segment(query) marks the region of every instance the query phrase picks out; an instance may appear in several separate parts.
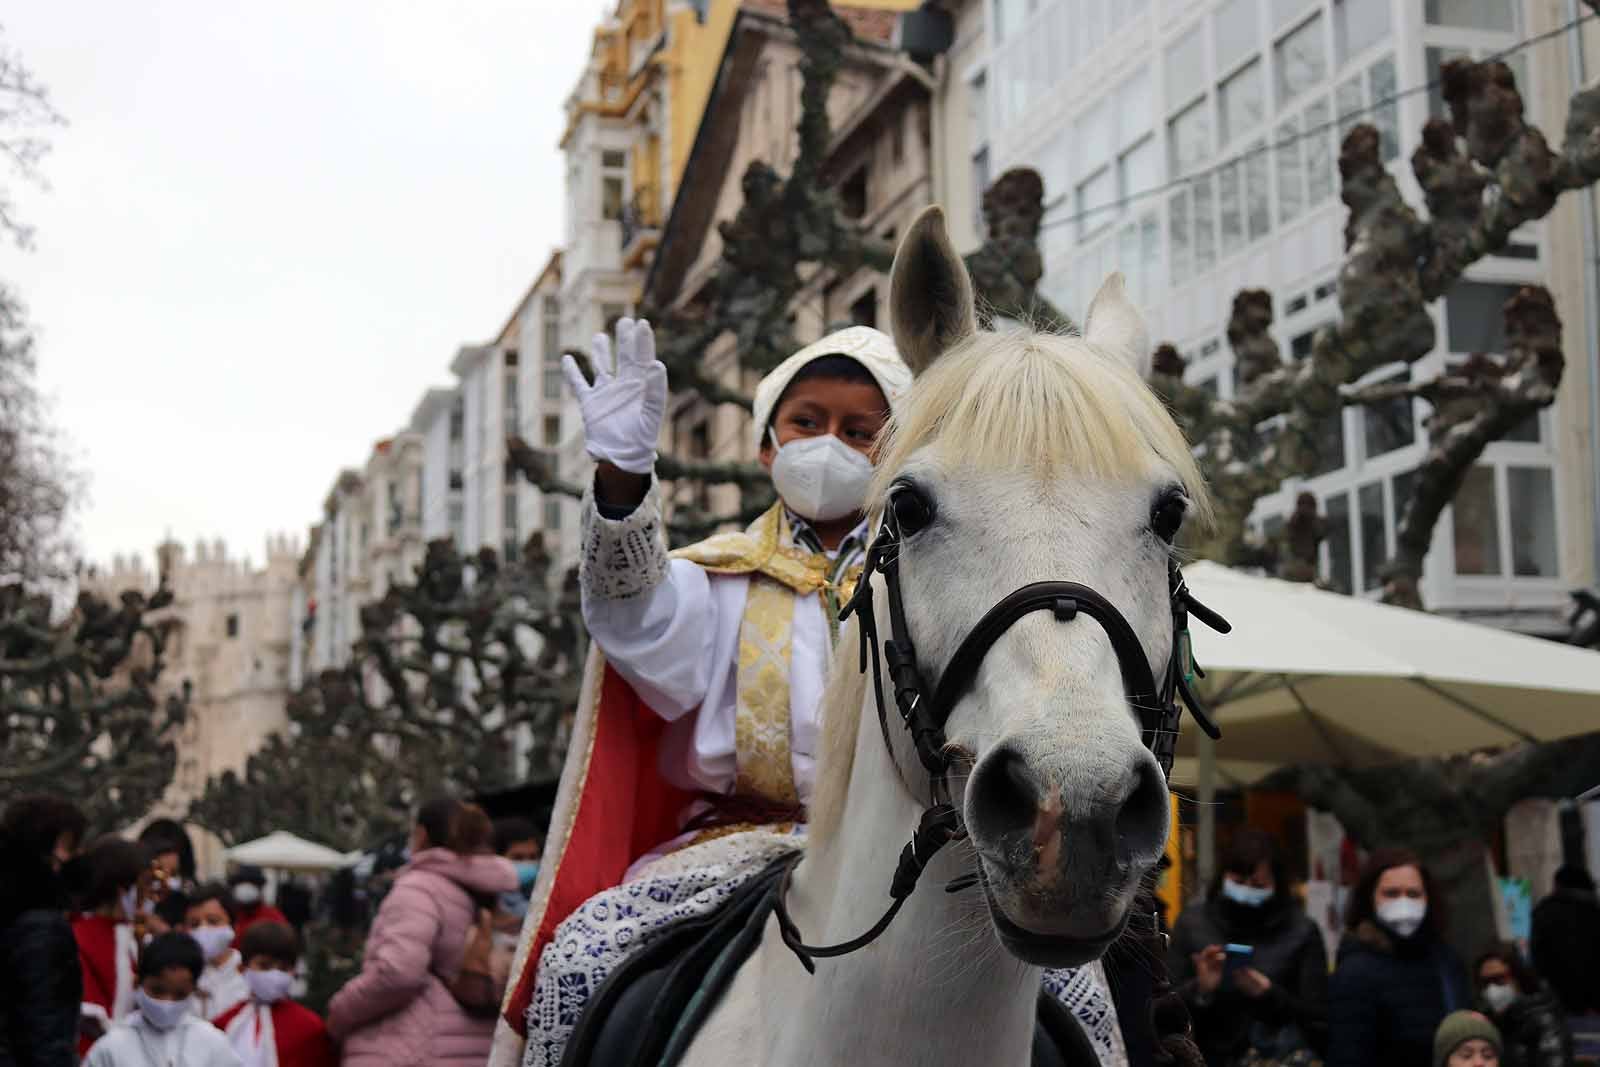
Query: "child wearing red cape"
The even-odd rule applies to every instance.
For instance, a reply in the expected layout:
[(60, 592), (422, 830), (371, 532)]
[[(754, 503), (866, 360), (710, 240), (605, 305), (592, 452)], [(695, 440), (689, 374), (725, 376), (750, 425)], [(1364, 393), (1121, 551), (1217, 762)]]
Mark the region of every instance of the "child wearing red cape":
[(337, 1055), (320, 1016), (289, 998), (300, 953), (299, 939), (292, 927), (284, 923), (268, 921), (255, 923), (241, 937), (239, 950), (244, 960), (244, 976), (250, 990), (250, 997), (213, 1020), (225, 1034), (244, 1067), (337, 1067)]

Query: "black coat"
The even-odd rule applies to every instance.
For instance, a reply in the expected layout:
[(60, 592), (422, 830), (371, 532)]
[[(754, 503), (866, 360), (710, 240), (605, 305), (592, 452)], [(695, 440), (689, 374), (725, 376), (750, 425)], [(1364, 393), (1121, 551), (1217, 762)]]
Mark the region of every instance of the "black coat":
[(64, 913), (51, 907), (22, 910), (0, 933), (0, 1067), (75, 1067), (77, 1042), (82, 987), (77, 945)]
[(1540, 901), (1533, 911), (1530, 946), (1533, 965), (1560, 1000), (1568, 1014), (1600, 1013), (1600, 902), (1593, 891), (1559, 889)]
[(1571, 1035), (1567, 1027), (1560, 1002), (1550, 990), (1542, 988), (1535, 992), (1522, 994), (1501, 1013), (1495, 1013), (1485, 1002), (1478, 1005), (1479, 1010), (1492, 1019), (1501, 1033), (1504, 1047), (1501, 1063), (1505, 1067), (1568, 1067), (1572, 1062), (1573, 1051)]
[[(1273, 1035), (1292, 1023), (1319, 1052), (1325, 1045), (1326, 1027), (1327, 963), (1321, 934), (1294, 899), (1281, 892), (1260, 908), (1245, 907), (1219, 897), (1187, 907), (1178, 920), (1171, 941), (1169, 968), (1173, 983), (1189, 1006), (1197, 1043), (1210, 1067), (1224, 1067), (1251, 1049), (1253, 1036)], [(1226, 980), (1209, 999), (1200, 997), (1192, 956), (1208, 946), (1232, 943), (1249, 944), (1255, 949), (1249, 965), (1270, 979), (1273, 987), (1260, 998), (1247, 997)]]
[(1401, 942), (1368, 921), (1342, 940), (1329, 994), (1329, 1048), (1325, 1067), (1432, 1067), (1433, 1039), (1438, 1025), (1448, 1012), (1471, 1006), (1464, 968), (1450, 948), (1425, 932)]

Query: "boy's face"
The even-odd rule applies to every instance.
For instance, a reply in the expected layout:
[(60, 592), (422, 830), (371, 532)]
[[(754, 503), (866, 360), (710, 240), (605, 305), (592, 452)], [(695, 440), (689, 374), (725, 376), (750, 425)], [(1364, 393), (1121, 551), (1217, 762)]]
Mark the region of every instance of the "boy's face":
[(193, 996), (195, 981), (194, 976), (190, 970), (184, 967), (168, 967), (155, 975), (144, 978), (140, 984), (145, 994), (154, 1000), (171, 1001), (181, 1001)]
[(294, 969), (293, 962), (285, 961), (263, 954), (258, 954), (251, 957), (246, 964), (246, 969), (254, 971), (267, 971), (278, 970), (292, 973)]
[(198, 929), (205, 926), (226, 927), (230, 925), (230, 919), (226, 910), (218, 899), (211, 899), (192, 906), (186, 911), (186, 924), (189, 929)]
[[(882, 391), (874, 384), (826, 378), (815, 378), (796, 382), (786, 389), (775, 410), (771, 425), (779, 446), (804, 438), (833, 435), (850, 447), (870, 457), (873, 446), (888, 417), (888, 403)], [(762, 465), (770, 470), (776, 454), (770, 434), (763, 442), (759, 455)]]
[(527, 839), (527, 840), (512, 842), (507, 847), (503, 857), (513, 862), (532, 861), (540, 860), (541, 855), (541, 848), (538, 839)]

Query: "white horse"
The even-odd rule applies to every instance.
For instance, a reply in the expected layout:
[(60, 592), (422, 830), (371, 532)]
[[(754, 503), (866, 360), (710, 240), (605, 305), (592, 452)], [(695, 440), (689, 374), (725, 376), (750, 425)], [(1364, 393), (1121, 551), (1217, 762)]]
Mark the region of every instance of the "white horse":
[[(951, 786), (970, 838), (939, 853), (887, 932), (870, 945), (805, 971), (781, 938), (775, 918), (683, 1060), (690, 1065), (1028, 1064), (1042, 966), (1078, 965), (1097, 959), (1123, 930), (1140, 880), (1160, 856), (1170, 828), (1168, 790), (1158, 763), (1144, 744), (1107, 632), (1088, 620), (1063, 623), (1040, 611), (1021, 618), (991, 647), (946, 723), (947, 748), (963, 772)], [(890, 490), (915, 494), (898, 557), (906, 620), (924, 670), (938, 672), (979, 617), (1006, 592), (1039, 580), (1079, 581), (1100, 591), (1130, 621), (1158, 681), (1166, 670), (1174, 638), (1168, 581), (1171, 540), (1184, 513), (1206, 514), (1205, 490), (1182, 433), (1133, 368), (1149, 359), (1149, 337), (1118, 276), (1107, 281), (1090, 306), (1082, 337), (977, 329), (970, 278), (947, 240), (940, 210), (930, 207), (903, 238), (892, 273), (892, 312), (896, 342), (917, 380), (880, 449), (879, 475), (868, 499), (879, 509)], [(851, 620), (825, 699), (825, 728), (807, 849), (789, 888), (788, 908), (806, 943), (823, 946), (856, 938), (882, 915), (896, 858), (926, 806), (931, 781), (893, 713), (889, 751), (877, 722), (877, 700), (857, 668), (858, 620)], [(943, 883), (982, 871), (982, 888), (947, 894)], [(882, 581), (876, 582), (876, 618), (888, 618)]]

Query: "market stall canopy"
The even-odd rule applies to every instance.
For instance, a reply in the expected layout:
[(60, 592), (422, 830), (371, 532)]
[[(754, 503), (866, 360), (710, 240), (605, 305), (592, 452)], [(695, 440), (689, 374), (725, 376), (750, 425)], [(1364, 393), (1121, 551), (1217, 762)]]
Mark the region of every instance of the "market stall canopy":
[(225, 850), (224, 858), (228, 863), (254, 865), (262, 868), (292, 872), (313, 872), (333, 870), (349, 865), (351, 861), (347, 855), (334, 849), (299, 837), (286, 831), (276, 831), (263, 837)]
[[(1441, 616), (1328, 592), (1307, 584), (1254, 576), (1207, 561), (1187, 566), (1183, 573), (1198, 599), (1233, 623), (1233, 633), (1223, 636), (1201, 626), (1193, 627), (1194, 654), (1207, 676), (1199, 685), (1224, 736), (1215, 745), (1216, 766), (1223, 777), (1247, 784), (1286, 764), (1319, 763), (1356, 767), (1462, 752), (1523, 741), (1544, 741), (1600, 730), (1600, 653)], [(1186, 722), (1180, 744), (1176, 781), (1195, 781), (1196, 728)]]

